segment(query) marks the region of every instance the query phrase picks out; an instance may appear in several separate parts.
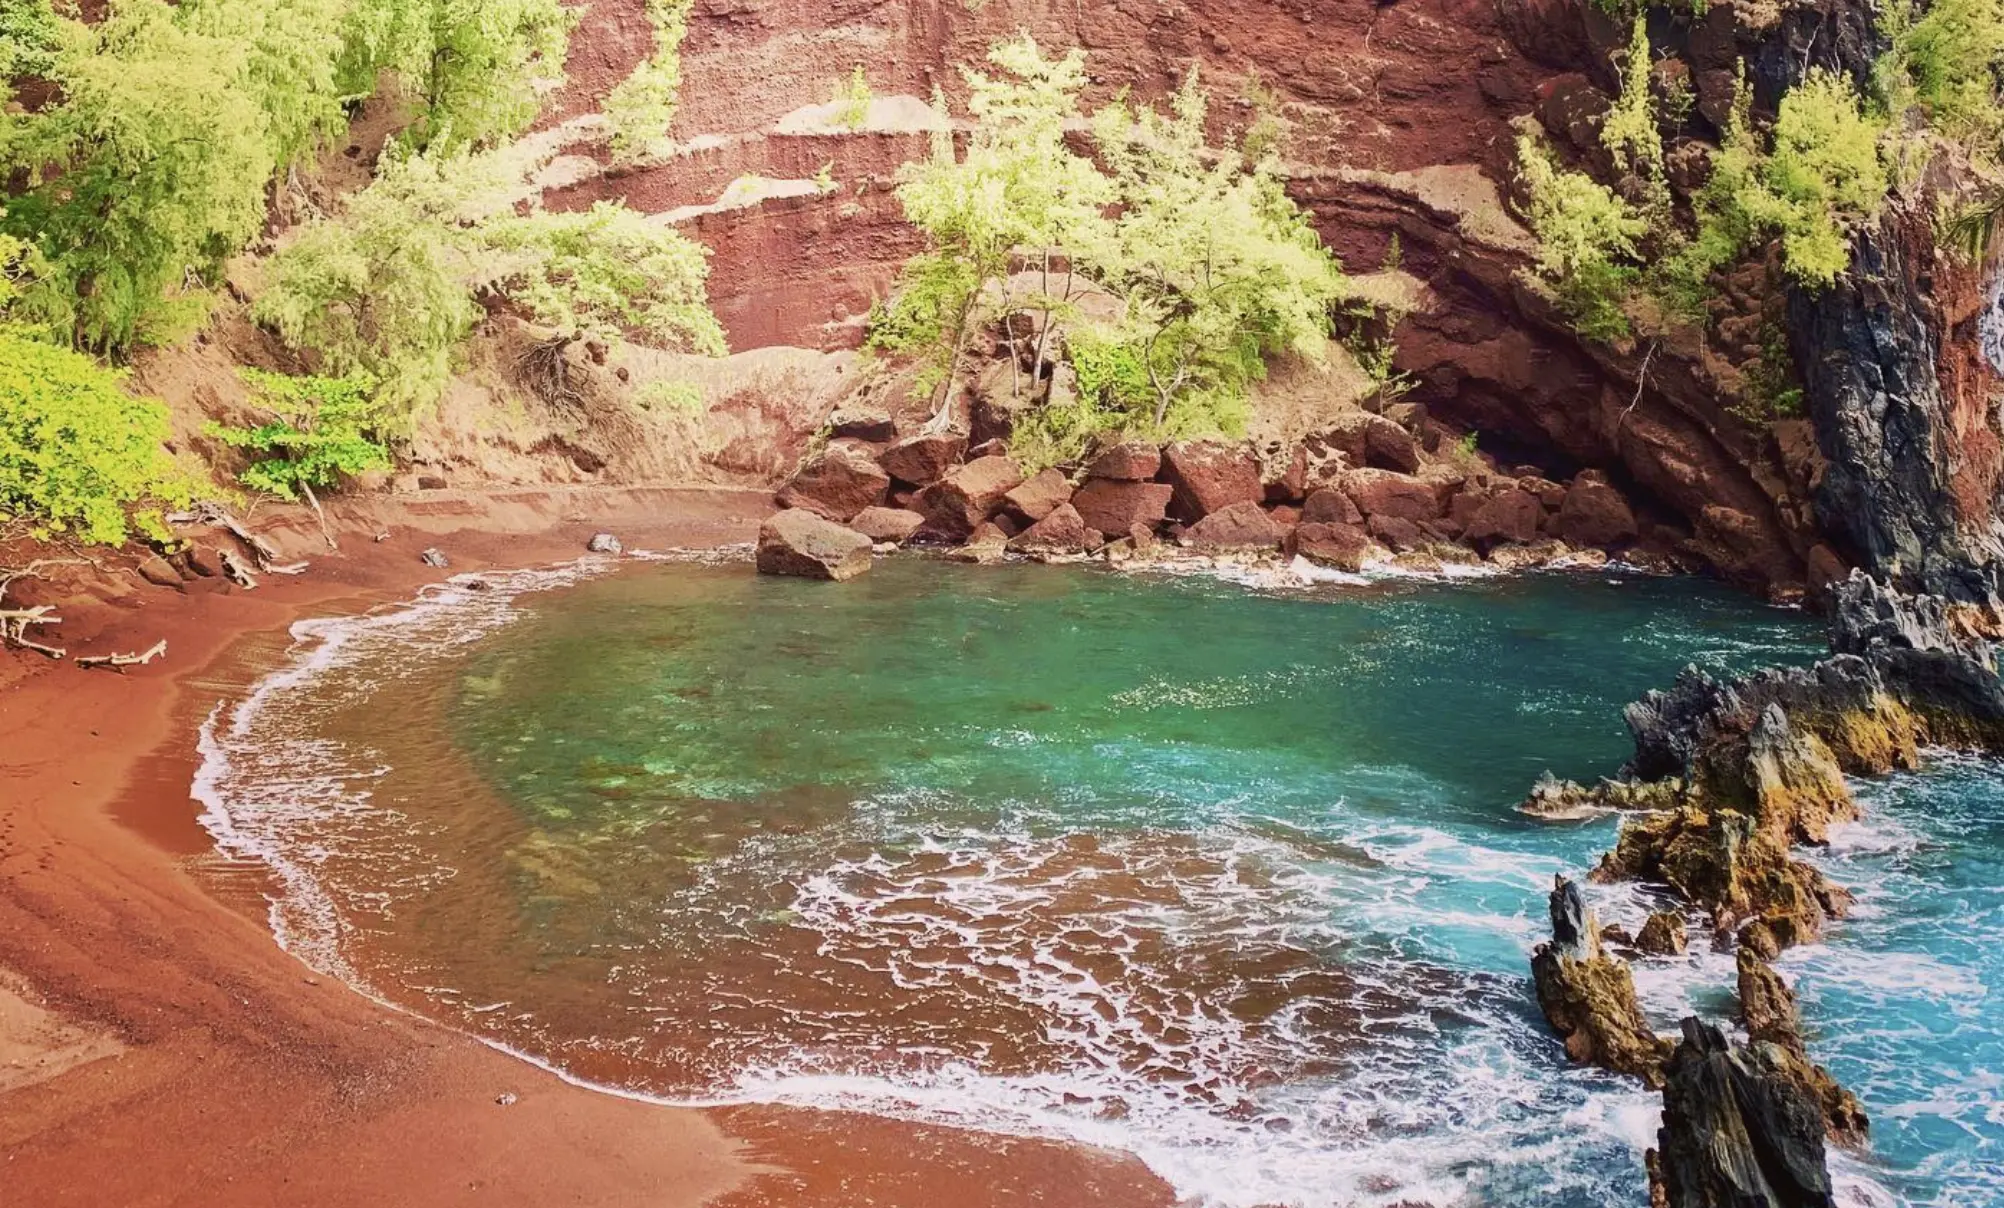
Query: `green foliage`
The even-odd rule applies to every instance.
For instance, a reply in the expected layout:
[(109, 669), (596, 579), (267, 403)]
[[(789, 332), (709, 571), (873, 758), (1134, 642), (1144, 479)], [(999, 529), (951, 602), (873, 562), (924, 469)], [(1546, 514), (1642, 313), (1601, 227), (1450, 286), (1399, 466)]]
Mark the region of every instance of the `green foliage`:
[(451, 371), (454, 354), (482, 312), (477, 300), (489, 297), (571, 337), (629, 338), (712, 354), (722, 352), (723, 333), (705, 304), (706, 254), (699, 246), (621, 206), (603, 203), (584, 213), (518, 212), (535, 191), (525, 183), (544, 162), (508, 146), (475, 156), (387, 155), (375, 182), (351, 198), (341, 216), (311, 224), (269, 262), (269, 285), (254, 303), (253, 314), (294, 347), (317, 355), (324, 371), (340, 377), (364, 370), (377, 382), (375, 397), (389, 431), (435, 400)]
[(377, 181), (351, 197), (339, 218), (313, 222), (267, 263), (267, 285), (254, 302), (253, 317), (274, 329), (290, 346), (317, 354), (323, 372), (343, 378), (362, 370), (377, 383), (377, 400), (388, 413), (407, 414), (435, 399), (450, 375), (454, 351), (470, 332), (479, 315), (470, 284), (482, 269), (470, 256), (459, 221), (459, 196), (446, 183), (444, 164), (422, 155), (386, 155)]
[(634, 400), (637, 405), (648, 410), (659, 409), (690, 413), (699, 412), (704, 404), (704, 394), (699, 386), (691, 382), (660, 379), (645, 383), (634, 392)]
[(1661, 182), (1664, 172), (1664, 150), (1651, 91), (1652, 63), (1646, 15), (1638, 12), (1633, 21), (1631, 40), (1622, 65), (1622, 88), (1605, 118), (1599, 135), (1620, 169), (1635, 172), (1654, 182)]
[(96, 24), (54, 15), (45, 2), (8, 8), (6, 52), (57, 86), (56, 103), (0, 116), (0, 167), (19, 179), (5, 230), (35, 242), (48, 268), (21, 307), (34, 320), (68, 330), (86, 347), (112, 351), (199, 323), (221, 265), (262, 230), (270, 183), (345, 121), (345, 104), (375, 90), (379, 74), (392, 72), (418, 109), (408, 143), (443, 150), (483, 143), (517, 131), (533, 117), (543, 92), (559, 81), (570, 12), (557, 0), (116, 0)]
[(709, 308), (705, 289), (708, 250), (624, 205), (602, 202), (583, 212), (497, 215), (472, 232), (484, 254), (492, 254), (492, 289), (537, 322), (557, 329), (562, 335), (610, 340), (630, 338), (720, 357), (725, 352), (723, 331)]
[(1878, 88), (1895, 114), (1914, 103), (1922, 105), (1936, 130), (1995, 157), (1999, 138), (2004, 138), (2004, 100), (2000, 100), (1999, 83), (2004, 76), (2004, 0), (1934, 0), (1917, 20), (1912, 0), (1893, 0), (1882, 11), (1881, 24), (1892, 46), (1878, 65)]
[(61, 28), (49, 0), (10, 0), (0, 6), (0, 80), (46, 75), (54, 64)]
[(1829, 286), (1848, 264), (1850, 229), (1876, 214), (1890, 186), (1878, 152), (1884, 124), (1864, 114), (1848, 78), (1814, 69), (1798, 87), (1783, 96), (1773, 131), (1773, 147), (1759, 175), (1758, 185), (1743, 190), (1737, 202), (1755, 228), (1775, 232), (1782, 236), (1785, 265), (1792, 276), (1811, 286)]
[(29, 317), (74, 332), (91, 348), (131, 344), (143, 321), (192, 276), (206, 276), (259, 230), (274, 153), (266, 117), (242, 83), (252, 58), (250, 46), (193, 29), (205, 7), (183, 13), (159, 0), (126, 0), (94, 27), (65, 19), (51, 76), (62, 88), (63, 103), (6, 118), (0, 139), (7, 167), (26, 174), (26, 188), (8, 204), (7, 230), (35, 242), (50, 268), (20, 302)]
[(374, 380), (364, 371), (337, 378), (311, 376), (295, 377), (244, 368), (240, 372), (257, 400), (274, 418), (252, 429), (210, 423), (206, 430), (229, 445), (263, 455), (239, 476), (244, 485), (291, 501), (303, 491), (336, 486), (343, 476), (391, 467), (386, 449), (372, 438)]
[(158, 534), (157, 505), (186, 505), (198, 485), (174, 463), (162, 447), (171, 434), (165, 405), (126, 392), (121, 376), (80, 353), (27, 338), (11, 324), (0, 324), (0, 523), (25, 518), (38, 536), (67, 535), (88, 543), (121, 544), (136, 527)]
[(613, 130), (610, 146), (615, 164), (628, 164), (664, 148), (678, 107), (681, 82), (680, 49), (686, 36), (687, 19), (694, 0), (649, 0), (647, 12), (655, 31), (655, 53), (612, 90), (602, 109)]
[(1637, 253), (1637, 243), (1648, 231), (1648, 223), (1610, 190), (1580, 172), (1561, 170), (1540, 136), (1526, 131), (1518, 137), (1519, 172), (1527, 198), (1526, 216), (1539, 243), (1539, 273), (1576, 329), (1589, 340), (1611, 341), (1626, 337), (1632, 330), (1623, 306), (1638, 274), (1632, 263)]
[(377, 69), (393, 73), (406, 96), (418, 107), (417, 119), (404, 136), (408, 145), (437, 153), (492, 146), (520, 132), (534, 119), (548, 94), (561, 86), (568, 35), (577, 13), (558, 0), (355, 0), (355, 21), (368, 27), (370, 44), (378, 49)]
[(1330, 330), (1329, 312), (1345, 288), (1339, 267), (1288, 194), (1273, 160), (1250, 164), (1240, 155), (1218, 153), (1205, 142), (1206, 100), (1193, 70), (1166, 115), (1115, 103), (1094, 116), (1095, 141), (1121, 203), (1104, 239), (1078, 252), (1098, 281), (1125, 302), (1125, 338), (1139, 351), (1154, 394), (1154, 427), (1228, 429), (1243, 418), (1248, 387), (1264, 376), (1267, 358), (1287, 353), (1312, 361), (1322, 358)]
[(860, 130), (867, 124), (873, 94), (862, 66), (858, 64), (844, 83), (837, 88), (834, 102), (837, 107), (835, 115), (836, 124), (851, 130)]
[(1760, 355), (1745, 370), (1745, 387), (1740, 402), (1733, 410), (1735, 415), (1747, 422), (1758, 425), (1802, 414), (1804, 394), (1799, 373), (1788, 345), (1785, 329), (1777, 322), (1771, 321), (1762, 326)]

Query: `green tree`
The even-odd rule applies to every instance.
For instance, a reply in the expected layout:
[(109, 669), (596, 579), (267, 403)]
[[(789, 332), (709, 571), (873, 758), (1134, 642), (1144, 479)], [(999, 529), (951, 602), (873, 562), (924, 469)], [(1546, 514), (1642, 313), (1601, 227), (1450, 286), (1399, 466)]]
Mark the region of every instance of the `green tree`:
[(1060, 59), (1047, 59), (1027, 35), (997, 45), (989, 57), (999, 76), (966, 71), (973, 127), (965, 153), (957, 155), (948, 122), (941, 120), (931, 158), (904, 170), (897, 193), (908, 219), (927, 236), (929, 250), (907, 266), (899, 299), (883, 311), (874, 346), (923, 353), (930, 363), (924, 380), (941, 393), (936, 420), (943, 422), (951, 415), (952, 390), (968, 336), (986, 293), (1007, 278), (1015, 251), (1084, 244), (1111, 194), (1106, 178), (1064, 143), (1065, 121), (1077, 113), (1077, 99), (1085, 84), (1084, 55), (1076, 49)]
[(1166, 114), (1114, 104), (1094, 115), (1095, 143), (1115, 183), (1120, 209), (1106, 238), (1078, 249), (1095, 277), (1125, 302), (1124, 337), (1137, 351), (1153, 395), (1152, 426), (1163, 431), (1181, 406), (1192, 410), (1183, 420), (1200, 428), (1223, 418), (1264, 374), (1267, 357), (1288, 353), (1315, 361), (1323, 356), (1330, 330), (1330, 310), (1345, 288), (1339, 267), (1286, 191), (1275, 160), (1250, 163), (1232, 148), (1210, 148), (1205, 139), (1206, 99), (1193, 69)]
[(36, 244), (48, 269), (21, 305), (39, 321), (70, 329), (83, 347), (115, 352), (138, 340), (163, 338), (202, 318), (221, 264), (261, 232), (272, 182), (344, 123), (347, 103), (374, 92), (385, 75), (411, 99), (417, 115), (406, 141), (443, 151), (491, 142), (523, 128), (558, 81), (571, 14), (558, 0), (117, 0), (97, 23), (56, 15), (46, 3), (31, 1), (0, 19), (10, 56), (54, 85), (55, 103), (0, 113), (0, 165), (17, 180), (4, 229)]

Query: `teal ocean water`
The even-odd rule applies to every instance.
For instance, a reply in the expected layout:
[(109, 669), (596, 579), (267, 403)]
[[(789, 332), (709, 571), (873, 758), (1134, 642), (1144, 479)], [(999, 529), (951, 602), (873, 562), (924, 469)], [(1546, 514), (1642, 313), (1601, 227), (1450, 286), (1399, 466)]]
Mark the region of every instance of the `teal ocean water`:
[[(1118, 1147), (1135, 1153), (1194, 1202), (1224, 1206), (1424, 1203), (1573, 1206), (1645, 1202), (1639, 1150), (1654, 1140), (1656, 1098), (1626, 1081), (1570, 1067), (1537, 1016), (1526, 974), (1553, 872), (1579, 872), (1612, 842), (1615, 822), (1540, 824), (1511, 810), (1541, 771), (1582, 778), (1614, 771), (1628, 751), (1619, 707), (1692, 661), (1720, 673), (1818, 655), (1815, 624), (1702, 583), (1600, 574), (1262, 589), (1205, 578), (894, 560), (843, 587), (756, 577), (743, 564), (660, 564), (603, 577), (576, 570), (499, 577), (366, 618), (306, 624), (294, 661), (209, 723), (201, 792), (219, 845), (278, 874), (273, 927), (302, 956), (385, 995), (601, 1084), (675, 1099), (817, 1104)], [(1956, 762), (1870, 788), (1871, 816), (1816, 857), (1862, 894), (1858, 916), (1783, 964), (1802, 992), (1815, 1052), (1861, 1093), (1875, 1118), (1875, 1151), (1839, 1163), (1851, 1204), (2004, 1205), (2004, 1002), (2004, 773), (1985, 763)], [(1683, 1012), (1729, 1010), (1730, 958), (1704, 951), (1638, 968), (1646, 1009), (1666, 1031)], [(1634, 923), (1659, 902), (1627, 886), (1594, 892), (1604, 918)]]

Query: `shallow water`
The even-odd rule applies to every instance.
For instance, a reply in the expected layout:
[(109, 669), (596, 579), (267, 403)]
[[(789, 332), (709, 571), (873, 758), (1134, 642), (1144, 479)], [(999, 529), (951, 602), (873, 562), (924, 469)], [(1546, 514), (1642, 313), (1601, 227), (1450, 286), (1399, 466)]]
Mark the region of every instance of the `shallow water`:
[[(1694, 661), (1719, 672), (1816, 656), (1811, 623), (1690, 581), (1572, 575), (1259, 592), (1212, 580), (895, 560), (843, 587), (755, 577), (745, 566), (664, 565), (518, 597), (546, 580), (523, 574), (371, 619), (307, 626), (298, 662), (209, 726), (202, 790), (224, 849), (267, 860), (289, 888), (272, 915), (282, 939), (316, 963), (591, 1080), (666, 1097), (815, 1103), (1130, 1149), (1192, 1199), (1228, 1206), (1420, 1202), (1576, 1205), (1643, 1202), (1639, 1152), (1653, 1137), (1655, 1098), (1621, 1080), (1571, 1068), (1536, 1016), (1525, 973), (1552, 873), (1583, 868), (1612, 841), (1613, 823), (1539, 825), (1509, 809), (1543, 769), (1580, 778), (1614, 770), (1627, 751), (1619, 706)], [(1850, 1200), (2001, 1205), (1997, 1084), (2004, 1024), (1985, 987), (1998, 979), (1999, 890), (2003, 847), (1994, 768), (1961, 765), (1874, 789), (1882, 807), (1823, 857), (1865, 899), (1830, 944), (1790, 956), (1823, 1055), (1876, 1113), (1880, 1152), (1844, 1169)], [(1638, 971), (1656, 1022), (1729, 1004), (1730, 960), (1707, 954)], [(1603, 915), (1633, 922), (1652, 904), (1640, 890), (1600, 892)]]

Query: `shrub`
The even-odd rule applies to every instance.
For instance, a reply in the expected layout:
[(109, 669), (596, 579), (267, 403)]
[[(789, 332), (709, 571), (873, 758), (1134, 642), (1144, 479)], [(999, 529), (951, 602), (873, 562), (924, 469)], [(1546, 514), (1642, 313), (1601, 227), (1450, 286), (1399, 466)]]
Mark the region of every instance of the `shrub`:
[(38, 536), (65, 534), (89, 543), (120, 544), (137, 528), (161, 536), (155, 505), (185, 506), (199, 485), (176, 465), (162, 447), (170, 434), (166, 407), (158, 401), (136, 397), (125, 390), (122, 377), (82, 354), (27, 338), (10, 324), (0, 324), (0, 522), (25, 518)]
[(621, 206), (603, 203), (584, 213), (517, 212), (533, 190), (525, 183), (545, 161), (511, 146), (474, 156), (407, 155), (387, 157), (376, 182), (352, 197), (342, 216), (313, 223), (269, 262), (269, 283), (252, 310), (294, 347), (318, 356), (321, 370), (340, 378), (364, 370), (375, 380), (382, 425), (391, 432), (437, 398), (451, 372), (453, 356), (482, 313), (478, 300), (489, 297), (557, 330), (561, 339), (627, 337), (716, 355), (723, 350), (722, 330), (705, 304), (706, 254), (701, 247)]
[(1773, 148), (1760, 173), (1758, 186), (1745, 187), (1737, 202), (1754, 226), (1781, 234), (1786, 268), (1796, 279), (1813, 286), (1829, 286), (1848, 264), (1850, 232), (1857, 224), (1876, 215), (1890, 185), (1878, 151), (1884, 123), (1865, 116), (1849, 79), (1816, 69), (1801, 84), (1783, 97), (1773, 132)]
[(1077, 99), (1086, 82), (1081, 51), (1049, 60), (1027, 35), (997, 45), (989, 56), (998, 76), (966, 71), (974, 127), (962, 155), (943, 121), (929, 160), (904, 168), (897, 193), (908, 220), (926, 235), (929, 250), (912, 261), (902, 279), (901, 300), (878, 312), (889, 329), (873, 337), (873, 346), (922, 353), (928, 362), (921, 375), (928, 386), (949, 391), (986, 288), (1005, 279), (1015, 249), (1080, 245), (1111, 195), (1106, 179), (1064, 143), (1065, 121), (1077, 113)]
[(850, 76), (838, 87), (835, 97), (836, 110), (835, 119), (837, 124), (851, 130), (860, 130), (867, 124), (873, 94), (863, 69), (860, 64), (852, 69)]
[(1106, 238), (1078, 253), (1096, 279), (1125, 302), (1124, 339), (1140, 357), (1154, 397), (1153, 425), (1167, 434), (1229, 429), (1243, 422), (1247, 390), (1265, 374), (1267, 358), (1284, 354), (1320, 361), (1330, 333), (1330, 311), (1345, 289), (1340, 267), (1288, 194), (1274, 160), (1256, 163), (1209, 146), (1205, 136), (1207, 102), (1193, 69), (1166, 115), (1116, 104), (1095, 114), (1093, 134), (1121, 205)]
[(210, 423), (206, 431), (231, 446), (262, 455), (238, 476), (245, 485), (287, 500), (313, 496), (313, 489), (337, 486), (342, 476), (391, 467), (388, 451), (371, 436), (374, 380), (362, 371), (343, 378), (295, 377), (246, 369), (240, 371), (259, 405), (272, 414), (273, 419), (252, 429)]
[(1999, 82), (2004, 73), (2004, 0), (1934, 0), (1917, 20), (1911, 0), (1896, 0), (1885, 7), (1881, 24), (1892, 46), (1879, 63), (1879, 88), (1895, 113), (1915, 101), (1923, 106), (1937, 129), (1995, 156), (1997, 140), (2004, 135), (2004, 103), (2000, 103)]
[(1539, 243), (1538, 269), (1541, 279), (1552, 288), (1563, 311), (1583, 337), (1609, 342), (1630, 335), (1631, 327), (1623, 306), (1638, 274), (1632, 263), (1648, 224), (1610, 190), (1584, 174), (1560, 169), (1540, 136), (1527, 131), (1518, 138), (1519, 173), (1527, 198), (1526, 216)]
[(647, 11), (655, 32), (655, 53), (612, 89), (602, 109), (612, 128), (610, 146), (615, 164), (628, 164), (664, 147), (678, 107), (681, 82), (680, 48), (686, 36), (687, 19), (694, 0), (649, 0)]

